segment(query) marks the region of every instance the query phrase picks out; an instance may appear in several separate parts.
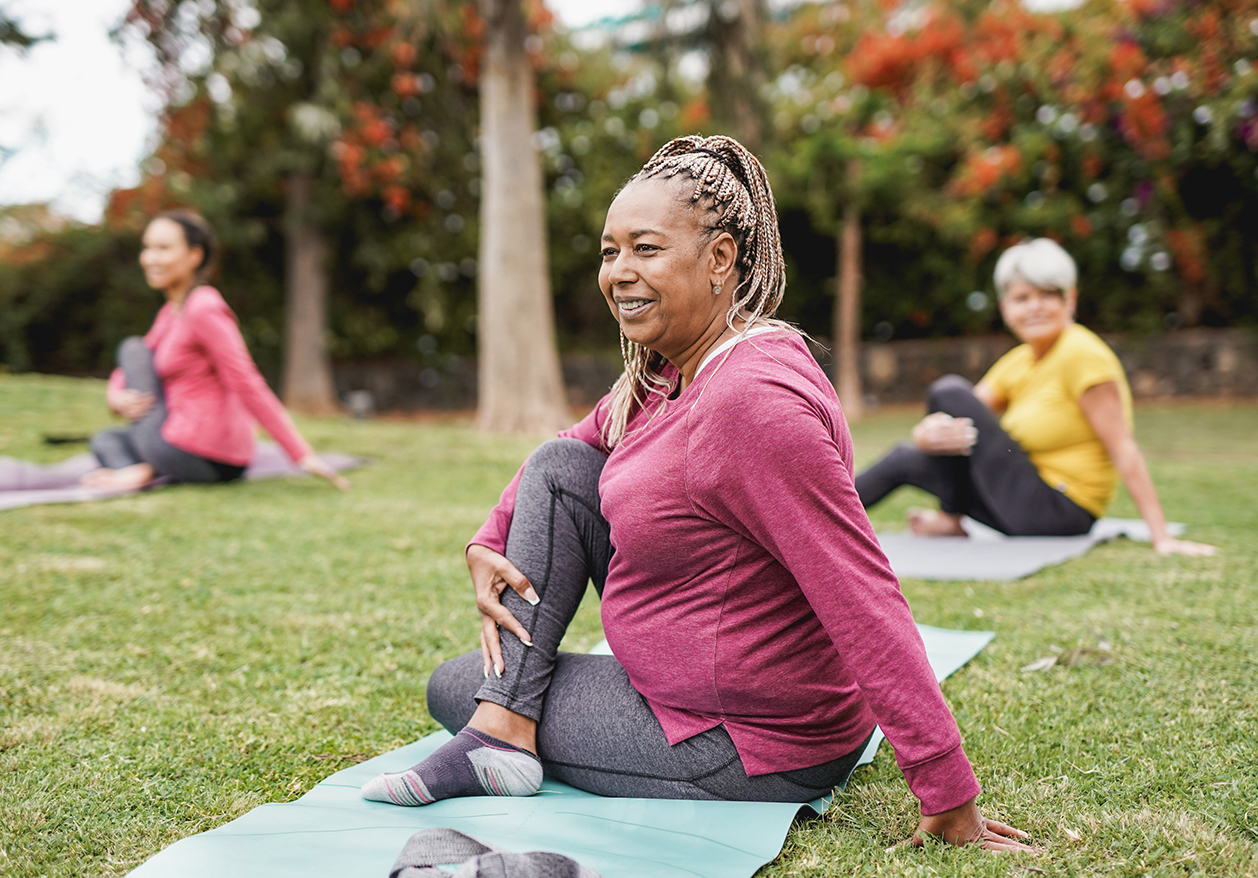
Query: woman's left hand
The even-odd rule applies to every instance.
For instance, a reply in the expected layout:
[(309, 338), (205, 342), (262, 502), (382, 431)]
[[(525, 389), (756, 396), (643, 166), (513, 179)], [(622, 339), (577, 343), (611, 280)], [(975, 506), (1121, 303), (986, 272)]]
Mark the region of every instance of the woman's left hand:
[(1040, 850), (1021, 841), (1029, 836), (1021, 830), (984, 818), (977, 807), (975, 800), (971, 800), (956, 808), (937, 814), (923, 816), (913, 836), (906, 842), (912, 846), (923, 846), (926, 836), (934, 837), (956, 846), (975, 844), (987, 850), (1001, 852), (1029, 852), (1036, 853)]
[(311, 452), (297, 461), (299, 467), (307, 472), (324, 478), (341, 491), (348, 491), (350, 487), (349, 481), (334, 471), (315, 453)]
[(1153, 544), (1155, 549), (1158, 553), (1166, 555), (1175, 554), (1189, 556), (1211, 556), (1217, 552), (1217, 548), (1211, 545), (1185, 540), (1181, 540), (1168, 536), (1160, 539), (1154, 539)]

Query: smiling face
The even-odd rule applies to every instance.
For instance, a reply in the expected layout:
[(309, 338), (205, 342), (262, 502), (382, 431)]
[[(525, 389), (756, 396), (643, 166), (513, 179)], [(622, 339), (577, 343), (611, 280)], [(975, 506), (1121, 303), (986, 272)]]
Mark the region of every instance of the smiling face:
[[(730, 235), (723, 233), (706, 242), (695, 211), (682, 197), (679, 181), (647, 178), (630, 184), (616, 197), (608, 211), (602, 242), (599, 284), (611, 310), (627, 339), (660, 354), (686, 373), (681, 364), (702, 355), (723, 332), (736, 280), (733, 270), (736, 248)], [(715, 285), (723, 287), (720, 295), (712, 293)]]
[(1013, 279), (1007, 286), (999, 301), (1000, 311), (1005, 324), (1021, 342), (1030, 344), (1039, 357), (1048, 350), (1064, 330), (1073, 323), (1077, 292), (1073, 289), (1062, 292), (1037, 288), (1021, 279)]
[(148, 285), (165, 293), (168, 299), (179, 299), (190, 290), (196, 281), (196, 276), (204, 257), (202, 248), (189, 246), (183, 227), (177, 222), (168, 218), (157, 218), (149, 224), (143, 236), (143, 248), (140, 254), (139, 261)]

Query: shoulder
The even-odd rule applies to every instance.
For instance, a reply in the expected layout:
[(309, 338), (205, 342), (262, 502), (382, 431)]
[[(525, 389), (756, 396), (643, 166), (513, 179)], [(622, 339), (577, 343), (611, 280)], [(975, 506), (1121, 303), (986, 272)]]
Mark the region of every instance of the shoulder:
[(701, 416), (715, 412), (731, 416), (718, 419), (726, 428), (751, 433), (760, 428), (778, 430), (791, 416), (820, 418), (830, 424), (839, 416), (838, 401), (831, 383), (810, 352), (802, 336), (788, 328), (744, 339), (705, 369), (708, 374), (699, 376), (701, 396), (695, 405), (694, 414)]
[(1098, 336), (1090, 330), (1076, 324), (1068, 328), (1061, 339), (1062, 349), (1061, 367), (1074, 371), (1082, 370), (1089, 371), (1122, 372), (1121, 363), (1114, 351)]
[(206, 284), (195, 288), (189, 292), (185, 300), (183, 308), (185, 314), (194, 314), (215, 313), (231, 315), (233, 313), (219, 291), (213, 287)]
[(1072, 324), (1063, 334), (1062, 340), (1071, 352), (1098, 354), (1116, 360), (1117, 356), (1104, 340), (1092, 331), (1078, 324)]
[(207, 285), (197, 287), (190, 291), (184, 303), (183, 312), (185, 318), (198, 328), (228, 331), (237, 326), (237, 317), (216, 288)]

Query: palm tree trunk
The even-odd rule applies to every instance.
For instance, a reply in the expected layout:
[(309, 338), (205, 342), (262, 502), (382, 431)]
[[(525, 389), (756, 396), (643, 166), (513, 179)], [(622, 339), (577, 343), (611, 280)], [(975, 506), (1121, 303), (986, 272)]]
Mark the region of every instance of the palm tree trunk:
[(480, 83), (481, 145), (483, 174), (478, 282), (478, 427), (489, 431), (549, 433), (572, 423), (566, 404), (555, 338), (552, 300), (548, 279), (545, 208), (541, 167), (533, 142), (535, 128), (534, 73), (524, 47), (527, 31), (520, 0), (481, 0), (487, 24), (487, 42)]

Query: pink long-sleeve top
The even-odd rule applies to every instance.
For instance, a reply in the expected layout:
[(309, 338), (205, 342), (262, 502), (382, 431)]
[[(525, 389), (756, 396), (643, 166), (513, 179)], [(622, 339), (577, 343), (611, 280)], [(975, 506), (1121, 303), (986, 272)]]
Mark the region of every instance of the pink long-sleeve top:
[[(269, 389), (249, 354), (233, 313), (216, 288), (201, 285), (188, 292), (181, 309), (168, 302), (160, 310), (144, 341), (153, 354), (156, 371), (163, 383), (168, 416), (162, 428), (162, 437), (173, 446), (208, 459), (244, 467), (253, 459), (255, 421), (261, 424), (295, 462), (311, 451), (273, 392)], [(111, 373), (110, 386), (121, 390), (126, 383), (120, 368)]]
[[(611, 648), (653, 710), (671, 745), (723, 723), (750, 776), (817, 765), (855, 750), (877, 722), (895, 749), (896, 759), (924, 814), (939, 813), (967, 802), (981, 791), (907, 605), (853, 486), (853, 446), (834, 389), (797, 334), (784, 330), (745, 339), (704, 367), (677, 398), (630, 419), (628, 435), (610, 452), (600, 480), (600, 495), (614, 550), (602, 599), (602, 622)], [(514, 505), (518, 474), (472, 542), (503, 553)], [(601, 438), (608, 398), (564, 434), (606, 451)]]

